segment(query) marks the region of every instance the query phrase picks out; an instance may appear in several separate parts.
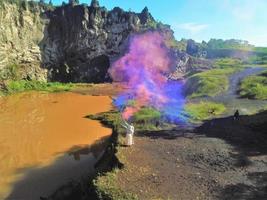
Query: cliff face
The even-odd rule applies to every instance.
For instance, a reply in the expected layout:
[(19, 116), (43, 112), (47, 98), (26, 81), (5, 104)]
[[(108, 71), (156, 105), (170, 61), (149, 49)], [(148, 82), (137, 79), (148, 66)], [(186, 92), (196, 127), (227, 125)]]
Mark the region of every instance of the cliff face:
[(126, 12), (119, 8), (115, 8), (111, 11), (107, 11), (104, 7), (100, 7), (98, 1), (92, 1), (91, 6), (70, 4), (47, 10), (41, 4), (30, 2), (32, 5), (23, 6), (5, 1), (1, 4), (0, 11), (0, 78), (4, 78), (8, 79), (15, 67), (19, 77), (25, 79), (61, 81), (66, 82), (101, 82), (110, 80), (107, 73), (111, 61), (123, 52), (125, 42), (131, 33), (145, 30), (150, 26), (149, 23), (156, 23), (146, 7), (141, 13)]
[(149, 21), (153, 19), (145, 8), (141, 14), (137, 14), (130, 12), (125, 12), (119, 8), (115, 8), (109, 12), (104, 7), (99, 7), (97, 3), (90, 6), (80, 5), (74, 6), (68, 5), (58, 8), (51, 12), (45, 13), (50, 20), (50, 22), (47, 28), (47, 33), (42, 42), (44, 44), (43, 49), (43, 64), (48, 67), (52, 81), (53, 80), (79, 82), (99, 82), (108, 81), (109, 79), (107, 72), (111, 61), (123, 52), (125, 42), (131, 33), (139, 31), (145, 30)]
[[(99, 82), (110, 81), (108, 74), (108, 69), (113, 61), (125, 52), (128, 39), (131, 34), (157, 28), (165, 35), (167, 39), (173, 40), (173, 33), (170, 27), (156, 22), (146, 7), (141, 13), (126, 12), (117, 7), (110, 11), (103, 7), (100, 7), (97, 0), (93, 0), (90, 6), (84, 4), (80, 5), (73, 3), (54, 8), (49, 8), (40, 3), (28, 2), (29, 6), (20, 6), (16, 4), (6, 3), (0, 6), (0, 80), (4, 78), (8, 79), (12, 76), (25, 79), (34, 80), (45, 80), (65, 82)], [(174, 49), (174, 55), (177, 59), (176, 74), (171, 77), (173, 79), (180, 79), (189, 68), (188, 55)]]
[(46, 70), (40, 68), (41, 62), (41, 51), (38, 43), (42, 40), (45, 25), (43, 20), (41, 20), (40, 15), (41, 10), (37, 6), (34, 11), (24, 7), (20, 7), (15, 4), (3, 3), (0, 7), (0, 74), (1, 78), (10, 78), (12, 72), (10, 70), (15, 70), (14, 68), (19, 66), (16, 73), (22, 78), (44, 80), (46, 79)]

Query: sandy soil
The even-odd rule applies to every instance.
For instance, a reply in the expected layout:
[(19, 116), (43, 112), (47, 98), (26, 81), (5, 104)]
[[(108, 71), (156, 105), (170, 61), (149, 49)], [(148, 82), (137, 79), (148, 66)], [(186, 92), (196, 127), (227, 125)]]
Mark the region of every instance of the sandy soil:
[(231, 117), (227, 118), (208, 121), (199, 128), (192, 130), (169, 131), (167, 134), (162, 132), (139, 133), (135, 138), (135, 145), (131, 147), (124, 147), (120, 149), (127, 160), (124, 164), (124, 169), (119, 172), (118, 177), (118, 183), (123, 191), (127, 191), (138, 195), (138, 199), (156, 199), (195, 200), (197, 199), (244, 200), (248, 199), (267, 200), (267, 113), (250, 116), (244, 116), (238, 121), (234, 121)]

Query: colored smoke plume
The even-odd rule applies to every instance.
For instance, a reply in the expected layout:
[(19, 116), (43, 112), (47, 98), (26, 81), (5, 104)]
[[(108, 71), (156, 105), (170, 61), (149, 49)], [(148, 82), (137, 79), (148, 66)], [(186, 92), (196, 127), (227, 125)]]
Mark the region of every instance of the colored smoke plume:
[(113, 64), (109, 72), (113, 80), (122, 84), (128, 89), (117, 97), (114, 103), (122, 112), (123, 119), (129, 120), (134, 114), (143, 107), (152, 107), (162, 112), (162, 115), (173, 120), (177, 120), (181, 119), (184, 102), (184, 99), (182, 95), (182, 82), (170, 81), (166, 78), (166, 74), (169, 74), (174, 63), (169, 50), (165, 45), (164, 38), (159, 32), (149, 32), (132, 36), (129, 41), (129, 48), (126, 54), (115, 62)]

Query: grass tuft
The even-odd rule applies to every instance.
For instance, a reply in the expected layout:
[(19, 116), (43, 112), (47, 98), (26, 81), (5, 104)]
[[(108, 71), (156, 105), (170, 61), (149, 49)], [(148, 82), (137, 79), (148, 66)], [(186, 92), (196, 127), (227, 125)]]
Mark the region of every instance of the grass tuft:
[(104, 175), (102, 176), (98, 176), (97, 179), (94, 180), (94, 184), (97, 189), (97, 192), (96, 190), (99, 199), (102, 200), (107, 199), (126, 200), (136, 200), (138, 199), (136, 195), (124, 191), (118, 186), (118, 182), (117, 180), (118, 176), (117, 175), (119, 171), (118, 169), (115, 169), (110, 172), (108, 172)]
[(52, 82), (48, 83), (39, 81), (31, 81), (22, 80), (18, 81), (9, 81), (6, 83), (6, 87), (4, 91), (3, 92), (7, 94), (11, 94), (19, 92), (30, 91), (36, 90), (37, 91), (57, 92), (62, 91), (68, 91), (74, 87), (74, 85), (72, 84), (65, 84), (56, 82)]
[(192, 120), (193, 121), (200, 121), (212, 118), (223, 113), (226, 109), (224, 105), (222, 104), (211, 102), (205, 101), (201, 101), (203, 102), (195, 103), (190, 103), (185, 106), (185, 109), (188, 114)]

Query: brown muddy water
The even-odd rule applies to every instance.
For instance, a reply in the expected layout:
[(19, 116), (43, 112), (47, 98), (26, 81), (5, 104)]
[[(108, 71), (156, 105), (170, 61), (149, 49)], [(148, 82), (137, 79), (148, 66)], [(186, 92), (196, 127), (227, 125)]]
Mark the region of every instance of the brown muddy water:
[(93, 96), (70, 93), (51, 93), (29, 92), (9, 96), (0, 98), (0, 199), (18, 199), (23, 200), (40, 199), (40, 196), (46, 196), (52, 193), (61, 186), (69, 181), (79, 179), (89, 173), (94, 171), (94, 164), (103, 152), (104, 148), (100, 141), (107, 139), (111, 134), (111, 130), (102, 126), (99, 122), (84, 118), (88, 115), (111, 110), (111, 99), (106, 96)]

